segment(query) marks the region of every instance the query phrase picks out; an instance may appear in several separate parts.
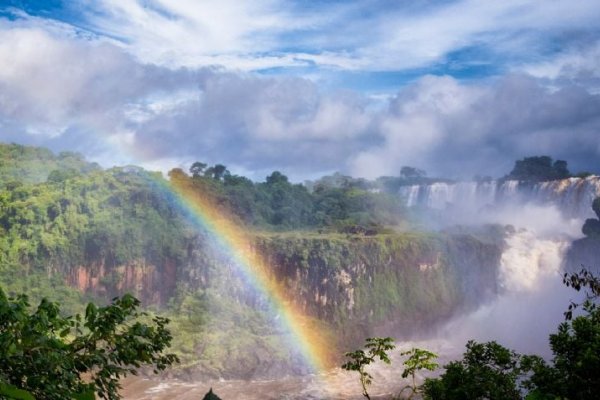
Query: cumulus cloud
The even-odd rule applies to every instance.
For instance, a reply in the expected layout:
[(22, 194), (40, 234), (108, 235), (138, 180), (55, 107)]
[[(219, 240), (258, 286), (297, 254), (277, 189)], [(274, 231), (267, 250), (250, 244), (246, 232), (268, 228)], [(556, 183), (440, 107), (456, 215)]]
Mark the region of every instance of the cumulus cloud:
[[(573, 169), (599, 169), (600, 96), (567, 79), (549, 89), (544, 79), (529, 75), (515, 74), (468, 83), (448, 76), (426, 76), (403, 88), (389, 100), (377, 100), (360, 93), (321, 87), (320, 82), (300, 77), (259, 75), (214, 68), (174, 69), (143, 62), (106, 38), (87, 35), (69, 26), (26, 17), (14, 21), (0, 20), (0, 59), (7, 60), (0, 68), (0, 140), (49, 146), (58, 150), (78, 150), (105, 163), (139, 163), (156, 166), (176, 161), (183, 164), (198, 160), (224, 163), (241, 171), (280, 169), (300, 178), (337, 170), (369, 177), (397, 173), (402, 165), (414, 165), (437, 175), (461, 177), (477, 174), (504, 175), (516, 159), (538, 153), (568, 160)], [(572, 68), (584, 71), (589, 64), (579, 63)]]
[(351, 164), (353, 173), (371, 176), (398, 171), (402, 165), (415, 165), (442, 176), (469, 177), (476, 173), (499, 176), (509, 171), (514, 160), (531, 155), (547, 154), (554, 157), (568, 160), (575, 169), (600, 169), (597, 160), (600, 153), (600, 97), (576, 85), (567, 86), (557, 90), (550, 90), (531, 77), (522, 75), (509, 75), (490, 85), (461, 83), (450, 77), (426, 77), (401, 92), (391, 101), (389, 110), (380, 116), (379, 131), (384, 138), (382, 145), (363, 150)]
[[(0, 24), (0, 59), (7, 60), (0, 69), (0, 109), (3, 115), (12, 120), (26, 121), (32, 131), (52, 131), (55, 135), (65, 129), (64, 123), (102, 124), (106, 120), (105, 115), (117, 112), (129, 104), (159, 92), (171, 92), (192, 86), (197, 76), (184, 70), (173, 71), (150, 65), (139, 64), (129, 55), (113, 45), (100, 41), (90, 41), (60, 36), (40, 27), (32, 26), (15, 26), (5, 21)], [(111, 126), (101, 126), (108, 131)]]
[(373, 110), (368, 99), (355, 93), (322, 94), (315, 83), (301, 78), (269, 78), (227, 73), (211, 76), (201, 88), (199, 97), (180, 108), (148, 120), (138, 129), (135, 145), (147, 158), (171, 156), (206, 158), (213, 162), (232, 162), (245, 169), (277, 168), (304, 173), (341, 169), (359, 176), (372, 177), (397, 174), (402, 165), (415, 165), (437, 175), (461, 178), (482, 174), (501, 176), (511, 170), (514, 160), (533, 155), (546, 154), (569, 161), (574, 170), (599, 169), (600, 97), (572, 84), (557, 90), (547, 88), (531, 76), (510, 75), (494, 82), (464, 84), (451, 77), (427, 76), (402, 90), (381, 110)]
[(136, 147), (148, 157), (161, 156), (166, 152), (176, 151), (181, 156), (193, 154), (197, 157), (213, 162), (232, 162), (245, 169), (279, 168), (300, 170), (306, 172), (339, 168), (350, 154), (354, 153), (370, 139), (368, 133), (372, 120), (366, 99), (354, 93), (344, 93), (322, 94), (314, 82), (300, 78), (268, 78), (241, 74), (221, 73), (207, 80), (200, 90), (198, 98), (187, 103), (183, 108), (159, 115), (141, 126), (137, 138)]
[[(0, 19), (0, 59), (4, 60), (0, 69), (0, 120), (2, 131), (0, 139), (51, 145), (54, 142), (63, 142), (70, 147), (74, 145), (65, 139), (70, 136), (95, 136), (95, 140), (121, 140), (134, 110), (142, 108), (151, 113), (157, 101), (169, 96), (173, 97), (190, 90), (195, 90), (204, 77), (210, 74), (210, 70), (191, 71), (183, 69), (173, 70), (137, 62), (132, 56), (107, 41), (83, 36), (69, 26), (37, 20), (25, 20), (9, 21)], [(91, 138), (79, 142), (90, 142)]]
[(542, 79), (555, 86), (559, 87), (567, 83), (574, 83), (583, 86), (596, 93), (600, 93), (600, 41), (592, 41), (592, 44), (579, 45), (572, 48), (568, 48), (561, 52), (550, 57), (545, 60), (520, 66), (517, 68), (533, 76)]

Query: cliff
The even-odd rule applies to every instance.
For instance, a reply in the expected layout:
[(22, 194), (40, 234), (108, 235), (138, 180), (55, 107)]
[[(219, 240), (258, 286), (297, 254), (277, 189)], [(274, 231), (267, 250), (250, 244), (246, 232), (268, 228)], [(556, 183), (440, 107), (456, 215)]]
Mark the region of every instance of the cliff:
[(119, 265), (115, 265), (104, 259), (95, 260), (86, 265), (76, 265), (68, 268), (66, 274), (66, 283), (82, 292), (97, 298), (109, 299), (128, 292), (134, 295), (146, 305), (164, 305), (172, 297), (176, 287), (177, 279), (177, 263), (169, 258), (159, 265), (143, 258)]
[[(502, 247), (499, 243), (487, 242), (467, 234), (400, 233), (371, 236), (303, 233), (256, 234), (254, 247), (264, 258), (278, 281), (285, 282), (291, 297), (305, 313), (337, 326), (363, 324), (378, 324), (390, 320), (398, 321), (398, 330), (425, 324), (451, 314), (462, 308), (476, 305), (497, 290), (496, 278)], [(128, 291), (142, 299), (144, 304), (162, 306), (173, 297), (178, 286), (189, 292), (211, 289), (227, 291), (227, 295), (242, 303), (254, 306), (257, 302), (257, 296), (236, 273), (230, 260), (207, 246), (201, 235), (188, 242), (186, 256), (180, 259), (167, 259), (159, 263), (142, 257), (120, 265), (104, 258), (93, 260), (88, 265), (75, 265), (67, 268), (66, 277), (68, 284), (95, 297), (110, 298)]]
[(395, 330), (406, 332), (448, 316), (462, 308), (475, 305), (496, 291), (496, 276), (502, 248), (496, 244), (485, 243), (469, 235), (457, 235), (398, 233), (371, 237), (363, 236), (331, 236), (274, 235), (262, 236), (257, 239), (259, 249), (266, 257), (280, 280), (285, 280), (293, 297), (305, 312), (339, 327), (376, 326), (386, 325), (385, 331)]
[[(255, 233), (252, 251), (260, 252), (278, 281), (283, 282), (297, 306), (320, 325), (322, 330), (333, 337), (339, 355), (363, 342), (365, 337), (374, 335), (407, 338), (416, 333), (426, 331), (456, 314), (477, 306), (497, 293), (497, 274), (503, 249), (502, 230), (495, 230), (493, 236), (481, 237), (465, 233), (393, 233), (373, 236), (307, 233)], [(195, 376), (232, 377), (274, 377), (291, 372), (305, 372), (294, 350), (280, 347), (285, 335), (277, 326), (269, 312), (262, 294), (247, 282), (228, 258), (211, 247), (205, 236), (190, 237), (183, 256), (158, 263), (143, 258), (120, 265), (101, 258), (87, 265), (75, 265), (69, 269), (66, 278), (69, 284), (90, 295), (106, 298), (128, 291), (143, 299), (144, 304), (158, 306), (171, 317), (175, 340), (175, 349), (183, 358), (182, 368)]]

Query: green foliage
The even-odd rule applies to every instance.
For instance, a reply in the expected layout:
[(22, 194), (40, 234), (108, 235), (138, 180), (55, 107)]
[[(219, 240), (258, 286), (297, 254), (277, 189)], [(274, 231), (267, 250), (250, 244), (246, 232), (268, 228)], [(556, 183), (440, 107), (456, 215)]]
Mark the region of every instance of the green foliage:
[(520, 356), (514, 352), (494, 342), (480, 343), (469, 341), (466, 346), (467, 350), (464, 355), (462, 360), (451, 362), (445, 366), (445, 372), (437, 379), (427, 379), (423, 386), (424, 398), (435, 400), (474, 400), (479, 399), (500, 400), (521, 399), (517, 381), (521, 373), (520, 366)]
[(198, 162), (194, 162), (191, 166), (189, 170), (193, 177), (196, 178), (202, 176), (207, 166), (207, 164), (206, 163)]
[(129, 294), (116, 299), (108, 306), (98, 307), (91, 303), (87, 305), (85, 316), (61, 317), (59, 304), (43, 299), (35, 310), (31, 312), (27, 296), (23, 294), (10, 299), (0, 288), (0, 381), (4, 385), (1, 390), (14, 398), (26, 398), (25, 394), (15, 391), (13, 387), (27, 392), (37, 398), (50, 399), (84, 399), (93, 398), (92, 393), (104, 399), (119, 399), (120, 379), (129, 374), (135, 374), (141, 366), (152, 366), (155, 372), (161, 371), (177, 361), (177, 357), (171, 354), (164, 354), (172, 338), (166, 327), (169, 321), (165, 318), (154, 317), (149, 324), (140, 321), (147, 315), (138, 311), (140, 302)]
[(225, 212), (230, 213), (250, 227), (280, 231), (285, 230), (323, 228), (344, 231), (351, 227), (357, 227), (356, 232), (378, 231), (382, 225), (399, 223), (405, 211), (393, 195), (368, 191), (371, 187), (362, 180), (344, 179), (338, 184), (337, 180), (314, 183), (312, 193), (304, 185), (290, 183), (288, 178), (279, 171), (275, 171), (266, 178), (265, 182), (255, 183), (244, 177), (231, 174), (222, 164), (208, 167), (205, 163), (195, 162), (190, 169), (191, 179), (180, 169), (173, 169), (168, 175), (173, 179), (192, 185), (198, 192), (211, 199), (214, 204), (220, 205)]
[[(63, 180), (38, 184), (24, 184), (12, 190), (0, 191), (0, 271), (22, 271), (21, 275), (43, 274), (50, 275), (76, 265), (85, 265), (101, 259), (109, 267), (145, 258), (159, 265), (166, 259), (177, 260), (185, 249), (185, 225), (164, 197), (150, 185), (151, 180), (143, 173), (128, 169), (116, 168), (111, 170), (91, 172), (86, 175), (79, 175)], [(10, 287), (12, 275), (4, 273), (0, 276), (0, 282)], [(108, 292), (112, 293), (110, 286)]]
[(213, 282), (210, 289), (182, 293), (179, 298), (174, 299), (166, 314), (170, 317), (172, 329), (175, 333), (171, 348), (181, 359), (181, 368), (197, 367), (206, 374), (217, 377), (230, 376), (251, 377), (252, 372), (264, 367), (267, 357), (272, 362), (283, 361), (291, 358), (287, 348), (282, 348), (281, 343), (284, 338), (281, 333), (274, 329), (267, 313), (258, 307), (251, 307), (223, 294), (227, 289), (231, 290), (235, 283)]
[(412, 381), (412, 385), (408, 385), (400, 391), (400, 395), (405, 390), (409, 389), (411, 392), (409, 399), (410, 399), (420, 391), (416, 383), (416, 378), (415, 376), (416, 372), (424, 369), (429, 371), (433, 371), (440, 365), (433, 360), (437, 359), (438, 355), (425, 349), (413, 348), (400, 354), (403, 356), (409, 356), (403, 363), (405, 367), (401, 377), (406, 378), (411, 375)]
[[(584, 268), (579, 273), (565, 273), (563, 276), (563, 283), (568, 287), (572, 287), (574, 290), (579, 291), (586, 289), (585, 297), (583, 304), (584, 309), (589, 315), (596, 311), (597, 301), (600, 296), (600, 279)], [(571, 302), (566, 313), (565, 311), (565, 318), (567, 321), (572, 319), (572, 312), (582, 304)]]
[(36, 400), (30, 392), (20, 389), (15, 386), (8, 384), (4, 383), (0, 381), (0, 398), (6, 398), (10, 400)]
[(368, 399), (370, 399), (367, 389), (367, 386), (371, 384), (373, 377), (365, 369), (366, 366), (372, 364), (378, 358), (389, 365), (390, 361), (387, 351), (392, 350), (395, 346), (392, 338), (388, 337), (384, 338), (367, 338), (365, 346), (366, 352), (361, 349), (346, 353), (345, 356), (351, 360), (340, 366), (344, 369), (350, 371), (357, 371), (360, 377), (360, 381), (363, 391), (363, 396)]
[(100, 168), (97, 164), (86, 162), (80, 154), (69, 152), (62, 152), (56, 155), (47, 149), (43, 148), (18, 145), (19, 144), (4, 144), (0, 143), (0, 189), (9, 189), (11, 185), (22, 183), (41, 183), (51, 176), (55, 179), (63, 179), (69, 176), (73, 176), (99, 170)]
[(407, 166), (403, 166), (400, 171), (400, 175), (402, 178), (409, 179), (416, 179), (423, 178), (427, 175), (425, 171), (414, 167)]
[[(559, 325), (557, 333), (550, 334), (550, 344), (554, 357), (550, 366), (540, 359), (533, 359), (530, 363), (533, 374), (527, 385), (541, 398), (548, 399), (561, 398), (579, 400), (595, 398), (600, 391), (600, 343), (600, 309), (596, 306), (600, 295), (600, 279), (585, 269), (578, 273), (565, 274), (563, 280), (566, 285), (572, 287), (576, 290), (586, 289), (586, 298), (582, 304), (571, 303), (568, 310), (565, 314), (566, 321)], [(573, 317), (573, 310), (580, 306), (585, 314)]]
[(548, 156), (536, 156), (532, 157), (525, 157), (524, 159), (516, 161), (513, 170), (506, 176), (502, 179), (535, 182), (569, 178), (571, 175), (567, 167), (567, 162), (562, 160), (557, 160), (553, 162), (552, 158)]
[[(198, 233), (190, 228), (170, 197), (160, 190), (167, 183), (158, 176), (136, 167), (114, 168), (106, 171), (74, 167), (75, 154), (53, 156), (49, 151), (47, 157), (65, 163), (64, 167), (49, 166), (50, 176), (46, 182), (0, 181), (0, 222), (0, 282), (9, 294), (27, 292), (32, 302), (47, 297), (61, 302), (61, 309), (69, 315), (80, 311), (87, 296), (67, 286), (65, 276), (76, 282), (73, 271), (90, 266), (89, 274), (94, 274), (99, 263), (103, 269), (94, 291), (105, 300), (120, 293), (123, 267), (135, 263), (157, 266), (174, 265), (181, 288), (164, 312), (172, 317), (177, 332), (172, 344), (187, 366), (197, 366), (217, 376), (234, 369), (238, 372), (260, 368), (265, 354), (277, 360), (292, 359), (281, 347), (281, 332), (267, 328), (272, 324), (263, 308), (251, 306), (261, 302), (245, 293), (242, 284), (223, 277), (224, 260), (210, 260), (198, 246)], [(170, 172), (171, 180), (182, 180), (200, 194), (210, 196), (216, 205), (248, 228), (271, 232), (257, 238), (257, 249), (281, 266), (283, 275), (293, 267), (316, 273), (305, 282), (310, 284), (323, 276), (330, 276), (331, 293), (341, 293), (336, 280), (347, 266), (368, 264), (375, 273), (353, 277), (355, 308), (330, 301), (326, 304), (308, 304), (310, 314), (321, 319), (325, 330), (340, 329), (355, 335), (350, 342), (354, 343), (371, 333), (364, 330), (369, 324), (381, 322), (390, 315), (408, 317), (426, 313), (434, 318), (445, 315), (460, 303), (455, 274), (462, 273), (460, 268), (445, 268), (455, 265), (464, 251), (436, 235), (398, 234), (384, 228), (384, 224), (401, 222), (406, 215), (394, 195), (374, 192), (378, 186), (365, 180), (342, 177), (335, 183), (320, 182), (311, 192), (304, 186), (291, 183), (285, 175), (275, 171), (259, 184), (231, 173), (224, 167), (195, 163), (190, 177), (178, 168)], [(191, 282), (182, 282), (179, 274), (188, 272), (192, 261), (203, 268), (195, 271)], [(422, 258), (437, 266), (422, 274), (417, 267)], [(349, 315), (362, 318), (352, 320), (358, 327), (349, 324)], [(302, 296), (311, 288), (298, 286)], [(233, 297), (220, 296), (233, 288)], [(243, 351), (245, 347), (256, 349), (256, 354)], [(214, 290), (205, 290), (209, 281)]]
[[(462, 360), (452, 362), (445, 366), (446, 372), (437, 379), (428, 379), (423, 386), (425, 399), (440, 400), (467, 399), (522, 399), (522, 391), (527, 391), (526, 400), (554, 400), (559, 399), (580, 400), (596, 398), (600, 390), (600, 312), (597, 304), (600, 294), (600, 279), (585, 269), (578, 273), (565, 274), (563, 280), (566, 285), (577, 290), (586, 289), (586, 298), (582, 304), (571, 303), (565, 315), (566, 321), (560, 324), (556, 333), (550, 335), (550, 346), (554, 356), (550, 365), (539, 356), (531, 355), (521, 356), (493, 342), (481, 344), (470, 341), (467, 345), (467, 350)], [(585, 314), (574, 317), (572, 312), (581, 306)]]

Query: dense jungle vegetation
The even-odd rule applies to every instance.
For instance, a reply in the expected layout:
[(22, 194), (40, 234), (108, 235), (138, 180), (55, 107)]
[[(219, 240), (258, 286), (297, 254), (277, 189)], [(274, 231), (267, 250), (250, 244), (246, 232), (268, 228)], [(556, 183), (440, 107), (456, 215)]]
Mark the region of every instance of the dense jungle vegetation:
[[(115, 265), (143, 257), (152, 260), (176, 259), (183, 256), (187, 242), (193, 234), (177, 210), (155, 186), (156, 180), (163, 180), (159, 173), (148, 172), (136, 167), (111, 168), (105, 171), (74, 153), (62, 153), (55, 155), (48, 150), (11, 144), (0, 146), (0, 267), (2, 284), (19, 292), (25, 289), (31, 290), (34, 297), (62, 290), (66, 299), (71, 296), (74, 304), (79, 303), (78, 296), (59, 286), (55, 274), (65, 264), (82, 265), (101, 258)], [(282, 173), (274, 172), (263, 182), (255, 183), (244, 177), (233, 175), (222, 165), (210, 167), (195, 162), (189, 175), (175, 168), (169, 175), (190, 180), (197, 190), (211, 197), (222, 209), (230, 212), (250, 230), (281, 231), (315, 229), (353, 233), (374, 234), (383, 230), (385, 225), (401, 223), (406, 215), (401, 205), (389, 194), (370, 191), (362, 181), (340, 176), (339, 183), (316, 182), (312, 192), (302, 185), (290, 183)], [(10, 274), (6, 271), (25, 270), (26, 274)]]

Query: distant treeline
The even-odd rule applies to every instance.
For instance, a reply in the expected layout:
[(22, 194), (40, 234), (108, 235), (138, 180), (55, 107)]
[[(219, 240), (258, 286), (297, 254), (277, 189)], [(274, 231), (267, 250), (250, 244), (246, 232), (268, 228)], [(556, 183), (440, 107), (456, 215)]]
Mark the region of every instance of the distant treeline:
[(530, 182), (537, 182), (557, 180), (573, 177), (585, 177), (592, 174), (589, 172), (581, 172), (574, 175), (569, 170), (566, 161), (562, 160), (553, 161), (552, 157), (546, 156), (535, 156), (524, 158), (515, 162), (515, 166), (509, 174), (502, 178), (504, 180), (516, 180)]
[(258, 229), (277, 230), (312, 229), (332, 229), (338, 231), (352, 233), (377, 233), (386, 225), (396, 225), (402, 221), (405, 216), (404, 207), (394, 194), (373, 188), (364, 180), (337, 175), (335, 182), (318, 181), (310, 186), (291, 183), (287, 177), (280, 172), (276, 171), (269, 175), (264, 182), (254, 182), (245, 177), (231, 174), (224, 165), (209, 166), (198, 162), (192, 165), (189, 175), (180, 169), (174, 169), (169, 172), (170, 179), (186, 180), (201, 193), (212, 198), (214, 203), (219, 205), (237, 217), (247, 225)]

